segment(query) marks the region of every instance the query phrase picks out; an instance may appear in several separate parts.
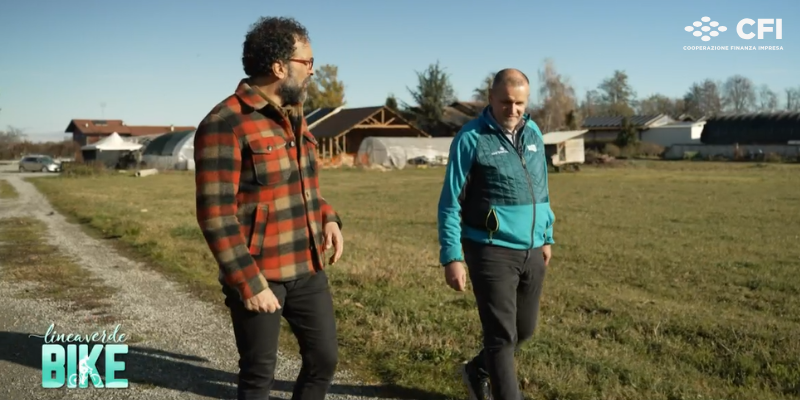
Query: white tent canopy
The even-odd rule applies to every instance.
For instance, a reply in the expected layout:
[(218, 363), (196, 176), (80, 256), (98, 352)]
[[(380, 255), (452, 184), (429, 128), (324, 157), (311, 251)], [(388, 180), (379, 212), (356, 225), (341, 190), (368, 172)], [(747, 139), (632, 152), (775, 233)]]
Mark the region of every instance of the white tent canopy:
[(379, 166), (387, 168), (403, 169), (410, 160), (421, 160), (431, 164), (446, 164), (449, 154), (449, 150), (453, 137), (432, 138), (424, 137), (366, 137), (360, 145), (356, 159), (357, 164), (368, 166)]
[(115, 151), (134, 151), (138, 150), (143, 146), (140, 144), (131, 142), (124, 140), (116, 131), (110, 135), (94, 143), (83, 146), (81, 150)]

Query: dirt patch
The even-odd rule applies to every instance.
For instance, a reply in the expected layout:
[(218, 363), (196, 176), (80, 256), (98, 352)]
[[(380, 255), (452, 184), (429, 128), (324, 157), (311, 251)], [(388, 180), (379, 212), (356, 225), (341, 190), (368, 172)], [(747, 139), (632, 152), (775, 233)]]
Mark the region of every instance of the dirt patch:
[(37, 284), (38, 290), (26, 290), (20, 293), (25, 296), (57, 300), (68, 311), (90, 311), (100, 321), (113, 322), (114, 318), (105, 311), (115, 290), (103, 284), (101, 280), (76, 264), (56, 247), (48, 244), (44, 237), (46, 230), (45, 224), (37, 219), (28, 217), (0, 219), (0, 258), (2, 265), (0, 273), (5, 281)]

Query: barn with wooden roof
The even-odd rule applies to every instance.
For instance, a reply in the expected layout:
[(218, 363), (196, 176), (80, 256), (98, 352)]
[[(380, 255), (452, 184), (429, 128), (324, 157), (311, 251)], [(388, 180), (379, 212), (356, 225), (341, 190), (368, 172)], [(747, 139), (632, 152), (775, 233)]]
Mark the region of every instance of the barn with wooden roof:
[(414, 126), (391, 109), (385, 106), (376, 106), (372, 107), (348, 108), (322, 108), (314, 110), (306, 115), (309, 130), (319, 142), (319, 157), (324, 160), (333, 158), (343, 154), (356, 154), (364, 138), (372, 136), (379, 137), (430, 137), (429, 134)]
[(800, 142), (800, 112), (776, 112), (772, 113), (755, 113), (722, 115), (708, 118), (701, 136), (701, 143), (709, 145), (731, 145), (735, 144), (744, 145), (786, 145), (792, 142)]

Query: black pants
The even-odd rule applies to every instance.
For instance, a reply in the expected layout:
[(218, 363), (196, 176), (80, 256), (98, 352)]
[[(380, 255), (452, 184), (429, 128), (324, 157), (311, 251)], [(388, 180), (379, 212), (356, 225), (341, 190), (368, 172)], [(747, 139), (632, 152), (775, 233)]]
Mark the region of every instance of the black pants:
[(274, 372), (276, 366), (281, 317), (286, 319), (298, 341), (302, 360), (302, 366), (293, 391), (292, 400), (323, 400), (331, 384), (338, 361), (337, 335), (332, 300), (327, 277), (324, 271), (291, 282), (281, 283), (269, 282), (270, 288), (279, 301), (282, 308), (273, 313), (260, 313), (248, 311), (234, 290), (228, 287), (222, 287), (226, 297), (226, 304), (230, 310), (239, 357), (238, 400), (268, 400), (274, 380)]
[(477, 304), (483, 331), (483, 348), (471, 362), (470, 368), (483, 378), (488, 377), (491, 383), (494, 400), (521, 400), (521, 396), (514, 361), (514, 354), (521, 344), (533, 335), (538, 320), (539, 304), (545, 272), (542, 248), (521, 251), (495, 246), (480, 244), (465, 240), (463, 244), (465, 257)]

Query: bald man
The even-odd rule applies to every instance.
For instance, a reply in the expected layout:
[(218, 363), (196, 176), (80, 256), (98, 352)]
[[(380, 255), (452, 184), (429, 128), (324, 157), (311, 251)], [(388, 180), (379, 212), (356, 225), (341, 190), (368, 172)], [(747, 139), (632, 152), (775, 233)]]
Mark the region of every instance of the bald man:
[(537, 324), (540, 296), (546, 268), (550, 261), (555, 217), (550, 207), (546, 158), (542, 134), (536, 124), (525, 111), (530, 93), (529, 80), (520, 70), (506, 69), (496, 74), (489, 96), (489, 104), (477, 118), (464, 125), (453, 140), (438, 207), (438, 228), (440, 247), (440, 262), (444, 268), (447, 285), (458, 291), (465, 291), (467, 273), (463, 264), (467, 264), (483, 332), (483, 349), (470, 361), (463, 365), (462, 375), (472, 400), (522, 400), (514, 365), (514, 354), (519, 345), (531, 337)]

